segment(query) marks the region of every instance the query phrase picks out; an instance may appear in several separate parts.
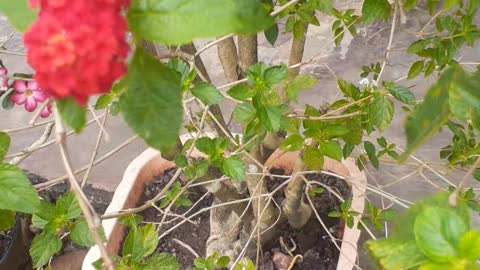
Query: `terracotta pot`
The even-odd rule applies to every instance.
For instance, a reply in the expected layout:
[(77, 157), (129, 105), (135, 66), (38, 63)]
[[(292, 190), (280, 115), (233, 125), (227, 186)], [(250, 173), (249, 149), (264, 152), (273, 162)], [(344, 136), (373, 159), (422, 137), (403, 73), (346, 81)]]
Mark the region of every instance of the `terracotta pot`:
[[(174, 167), (174, 163), (167, 161), (161, 157), (161, 153), (153, 149), (148, 149), (134, 159), (127, 168), (120, 184), (117, 188), (111, 203), (107, 209), (106, 213), (116, 212), (125, 209), (131, 208), (136, 206), (142, 195), (144, 189), (144, 185), (153, 180), (154, 177), (160, 175), (165, 171)], [(347, 182), (352, 185), (352, 210), (362, 213), (364, 209), (364, 195), (366, 187), (366, 178), (364, 174), (360, 172), (355, 164), (353, 159), (348, 159), (341, 162), (336, 161), (326, 158), (324, 168), (325, 171), (329, 171), (348, 178)], [(349, 270), (353, 268), (357, 253), (356, 249), (358, 240), (361, 232), (354, 226), (353, 230), (345, 226), (337, 270)], [(107, 247), (110, 254), (118, 254), (121, 248), (121, 244), (125, 236), (124, 226), (118, 223), (118, 219), (109, 219), (102, 222), (108, 240)], [(284, 169), (286, 173), (291, 173), (294, 164), (299, 154), (294, 152), (288, 153), (283, 153), (277, 150), (269, 159), (265, 165), (269, 168), (279, 168)], [(91, 265), (94, 261), (100, 258), (99, 248), (95, 247), (90, 249), (83, 262), (82, 270), (95, 270)], [(189, 135), (181, 137), (182, 141), (189, 139)], [(197, 151), (194, 155), (201, 156)], [(355, 223), (359, 222), (356, 216)]]

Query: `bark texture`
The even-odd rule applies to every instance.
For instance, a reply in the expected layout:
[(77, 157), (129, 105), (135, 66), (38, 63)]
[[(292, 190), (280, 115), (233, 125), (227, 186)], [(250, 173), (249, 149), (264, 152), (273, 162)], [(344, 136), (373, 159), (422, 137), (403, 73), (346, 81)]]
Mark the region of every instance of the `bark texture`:
[[(291, 51), (289, 59), (289, 66), (295, 65), (302, 62), (304, 52), (306, 37), (306, 35), (308, 31), (308, 23), (304, 25), (304, 27), (305, 31), (302, 39), (298, 39), (292, 38), (292, 42)], [(300, 71), (300, 67), (298, 67), (290, 69), (289, 75), (289, 79), (292, 79), (299, 75)]]
[(218, 43), (217, 47), (218, 51), (218, 55), (224, 71), (226, 78), (228, 82), (233, 82), (239, 80), (238, 58), (237, 49), (233, 38), (228, 38)]
[(305, 184), (304, 179), (297, 173), (304, 171), (305, 167), (303, 163), (302, 158), (300, 158), (296, 163), (292, 173), (292, 178), (285, 190), (285, 199), (283, 207), (283, 211), (287, 218), (290, 225), (291, 226), (296, 229), (300, 229), (307, 223), (310, 218), (312, 211), (310, 207), (306, 204), (305, 204), (303, 200)]
[(242, 77), (245, 77), (246, 70), (251, 66), (258, 62), (258, 45), (257, 34), (253, 35), (238, 35), (238, 47), (239, 66), (242, 73)]

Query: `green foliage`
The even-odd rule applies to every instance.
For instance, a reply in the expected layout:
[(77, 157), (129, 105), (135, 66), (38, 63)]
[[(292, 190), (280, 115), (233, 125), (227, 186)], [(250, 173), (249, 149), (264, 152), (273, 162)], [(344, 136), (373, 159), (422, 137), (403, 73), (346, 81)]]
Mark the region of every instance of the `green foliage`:
[(216, 89), (213, 85), (206, 83), (200, 83), (195, 86), (195, 87), (191, 89), (192, 94), (196, 97), (206, 105), (213, 105), (221, 103), (224, 99), (223, 96), (218, 89)]
[[(391, 209), (379, 209), (375, 207), (372, 203), (368, 202), (366, 206), (367, 214), (362, 217), (362, 222), (366, 225), (372, 225), (375, 230), (379, 231), (383, 231), (384, 229), (384, 223), (389, 221), (393, 221), (397, 216), (397, 212), (395, 210)], [(359, 225), (360, 229), (363, 226), (360, 222)]]
[[(178, 270), (179, 266), (175, 257), (169, 254), (163, 253), (157, 253), (153, 254), (158, 244), (158, 236), (154, 224), (149, 224), (142, 226), (138, 226), (142, 221), (141, 216), (135, 215), (128, 215), (120, 219), (120, 222), (129, 228), (129, 232), (123, 244), (122, 253), (122, 257), (112, 257), (116, 269), (129, 269), (152, 270)], [(102, 260), (100, 259), (93, 263), (94, 268), (98, 270), (102, 270)]]
[(72, 98), (64, 98), (56, 102), (58, 110), (64, 123), (71, 128), (77, 133), (81, 132), (87, 121), (87, 113), (85, 108), (81, 106)]
[(0, 1), (0, 13), (8, 17), (9, 22), (20, 32), (24, 32), (34, 23), (37, 18), (37, 12), (29, 8), (28, 0), (17, 0), (13, 1)]
[(379, 161), (376, 154), (376, 150), (374, 144), (368, 141), (365, 141), (364, 143), (364, 147), (368, 157), (371, 162), (372, 166), (374, 166), (378, 171), (379, 167)]
[(369, 115), (372, 125), (377, 126), (380, 131), (382, 131), (389, 127), (391, 122), (393, 118), (394, 108), (393, 102), (384, 95), (380, 94), (374, 94), (373, 101), (369, 109)]
[[(31, 256), (35, 267), (40, 267), (46, 264), (52, 256), (53, 256), (61, 249), (62, 245), (61, 237), (68, 233), (71, 241), (79, 246), (88, 247), (93, 247), (95, 243), (86, 222), (81, 216), (81, 210), (78, 202), (73, 193), (66, 193), (58, 198), (55, 205), (46, 201), (41, 201), (38, 211), (32, 215), (32, 225), (42, 230), (42, 233), (34, 238), (30, 251)], [(105, 238), (102, 227), (99, 230), (100, 235)]]
[(314, 86), (318, 81), (318, 80), (308, 75), (302, 74), (297, 76), (292, 80), (288, 82), (285, 88), (285, 94), (286, 96), (290, 101), (297, 102), (298, 96), (300, 91), (302, 90), (306, 90)]
[(360, 213), (353, 211), (350, 210), (351, 206), (351, 200), (346, 200), (340, 204), (340, 211), (333, 211), (328, 214), (328, 216), (333, 218), (337, 218), (341, 217), (345, 222), (345, 223), (349, 228), (353, 228), (354, 224), (354, 217), (360, 215)]
[(243, 84), (241, 85), (237, 85), (231, 88), (227, 93), (230, 96), (235, 99), (242, 101), (244, 101), (253, 96), (254, 92), (250, 90), (248, 86)]
[(480, 257), (480, 250), (465, 248), (471, 246), (472, 242), (467, 244), (466, 240), (475, 242), (478, 237), (478, 232), (470, 231), (470, 216), (464, 199), (458, 196), (456, 207), (450, 207), (449, 202), (449, 193), (441, 193), (426, 198), (418, 202), (399, 217), (397, 223), (391, 233), (390, 238), (366, 242), (366, 248), (382, 269), (410, 269), (420, 267), (420, 269), (452, 269), (453, 265), (458, 269), (470, 269)]
[(234, 269), (235, 270), (256, 270), (256, 268), (254, 264), (250, 259), (246, 258), (245, 257), (246, 264), (240, 263), (235, 264)]
[(128, 79), (128, 90), (121, 96), (120, 103), (120, 108), (124, 118), (128, 125), (150, 146), (158, 149), (163, 152), (168, 152), (177, 141), (182, 121), (182, 92), (178, 75), (152, 57), (147, 55), (142, 49), (138, 48), (129, 67)]
[(194, 270), (213, 270), (217, 269), (226, 268), (230, 262), (230, 258), (227, 256), (223, 256), (219, 257), (219, 253), (215, 252), (213, 254), (204, 259), (202, 258), (196, 258), (194, 261), (195, 268), (191, 269)]
[(0, 160), (3, 160), (7, 153), (10, 146), (10, 142), (11, 140), (8, 134), (3, 132), (0, 132)]
[(387, 21), (389, 19), (391, 11), (391, 6), (388, 0), (366, 0), (363, 2), (362, 11), (362, 20), (363, 22), (368, 24), (379, 20), (383, 20)]
[(275, 46), (276, 40), (277, 40), (279, 31), (278, 24), (274, 23), (271, 27), (264, 31), (265, 36), (268, 42), (273, 46)]
[(336, 9), (332, 9), (332, 13), (337, 19), (332, 25), (332, 29), (335, 39), (334, 38), (335, 46), (339, 46), (344, 36), (345, 29), (347, 29), (349, 33), (353, 36), (355, 36), (357, 31), (355, 25), (359, 18), (360, 17), (352, 14), (356, 11), (353, 9), (348, 9), (342, 13)]
[(18, 211), (26, 213), (31, 213), (36, 211), (40, 204), (36, 190), (32, 186), (29, 180), (23, 171), (12, 165), (0, 162), (0, 189), (2, 192), (2, 196), (0, 196), (0, 209)]
[(416, 101), (415, 95), (408, 89), (402, 86), (399, 86), (392, 83), (384, 82), (383, 85), (388, 92), (396, 99), (401, 102), (410, 105), (415, 105)]
[(179, 182), (175, 182), (172, 186), (172, 188), (166, 193), (165, 198), (161, 203), (159, 206), (160, 208), (164, 208), (168, 206), (176, 198), (174, 202), (175, 207), (189, 207), (193, 204), (192, 203), (186, 196), (185, 191), (180, 194), (181, 190), (181, 185)]
[(1, 210), (0, 208), (0, 232), (9, 230), (14, 227), (15, 221), (15, 212), (10, 210)]
[(136, 35), (147, 40), (170, 45), (175, 45), (187, 43), (191, 41), (195, 38), (208, 38), (225, 35), (231, 33), (237, 33), (246, 34), (255, 33), (261, 30), (267, 29), (273, 25), (273, 19), (261, 7), (259, 1), (253, 0), (235, 1), (237, 0), (196, 0), (196, 1), (184, 0), (148, 1), (138, 0), (133, 0), (130, 7), (127, 15), (130, 29)]
[(222, 165), (221, 168), (223, 173), (234, 180), (241, 181), (245, 180), (245, 167), (242, 161), (239, 157), (235, 156), (230, 156), (222, 161)]

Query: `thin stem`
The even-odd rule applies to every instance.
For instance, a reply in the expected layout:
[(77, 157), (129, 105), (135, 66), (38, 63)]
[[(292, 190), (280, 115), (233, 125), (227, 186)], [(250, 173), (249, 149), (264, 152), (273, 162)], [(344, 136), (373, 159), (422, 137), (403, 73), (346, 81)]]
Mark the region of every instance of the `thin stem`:
[(79, 203), (82, 212), (94, 241), (99, 248), (104, 265), (105, 268), (109, 270), (114, 270), (114, 266), (112, 261), (108, 254), (107, 250), (99, 233), (99, 229), (100, 221), (94, 210), (91, 212), (92, 206), (89, 207), (89, 202), (78, 183), (73, 173), (69, 156), (66, 145), (66, 135), (60, 115), (55, 104), (54, 109), (57, 138), (57, 143), (59, 146), (61, 155), (68, 177), (71, 189), (74, 193)]

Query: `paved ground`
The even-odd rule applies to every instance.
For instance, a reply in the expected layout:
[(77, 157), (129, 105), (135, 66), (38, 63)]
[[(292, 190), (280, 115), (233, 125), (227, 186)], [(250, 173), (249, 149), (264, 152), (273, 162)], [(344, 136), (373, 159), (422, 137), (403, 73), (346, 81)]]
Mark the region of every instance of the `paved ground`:
[[(354, 82), (359, 82), (360, 66), (383, 61), (390, 31), (389, 25), (379, 24), (359, 29), (359, 35), (353, 38), (347, 34), (339, 49), (328, 43), (332, 36), (330, 29), (332, 19), (320, 18), (321, 26), (309, 28), (305, 57), (307, 59), (319, 53), (318, 61), (303, 68), (302, 72), (311, 74), (319, 79), (318, 86), (301, 94), (300, 104), (308, 103), (315, 106), (334, 100), (338, 93), (335, 76)], [(434, 185), (443, 184), (441, 179), (426, 169), (424, 178), (418, 173), (401, 181), (397, 180), (411, 172), (416, 168), (408, 165), (392, 165), (384, 164), (379, 172), (368, 169), (367, 174), (370, 185), (391, 185), (383, 189), (410, 202), (439, 189)], [(397, 50), (406, 48), (415, 37), (407, 32), (419, 30), (428, 20), (421, 12), (409, 14), (407, 25), (397, 25), (392, 50), (384, 76), (385, 80), (402, 78), (407, 74), (409, 66), (415, 61), (415, 57), (403, 53)], [(135, 141), (113, 157), (93, 169), (90, 182), (109, 190), (114, 190), (121, 178), (124, 169), (133, 158), (145, 149), (145, 145), (140, 141)], [(43, 149), (26, 159), (20, 166), (50, 179), (65, 174), (59, 160), (58, 151), (54, 146)], [(69, 144), (75, 167), (81, 167), (89, 161), (99, 128), (94, 124), (86, 128), (82, 134), (69, 138)], [(288, 35), (282, 35), (274, 49), (260, 36), (260, 59), (268, 64), (287, 62), (290, 44)], [(104, 154), (131, 136), (132, 132), (119, 117), (108, 119), (107, 129), (111, 139), (109, 143), (103, 142), (98, 155)], [(449, 132), (443, 132), (424, 145), (415, 155), (420, 159), (426, 161), (438, 161), (437, 149), (449, 143), (450, 137)], [(1, 111), (0, 130), (23, 126), (27, 124), (32, 116), (19, 108), (7, 112)], [(398, 105), (392, 127), (384, 135), (402, 148), (405, 144), (403, 129), (404, 115)], [(42, 134), (42, 127), (15, 134), (11, 153), (15, 152), (29, 146)], [(221, 72), (221, 66), (217, 58), (215, 49), (209, 49), (203, 57), (214, 83), (221, 84), (225, 82)], [(23, 56), (0, 54), (0, 58), (12, 73), (29, 71)], [(420, 98), (434, 79), (421, 81), (400, 81), (406, 86), (413, 86), (412, 90)], [(469, 62), (480, 61), (480, 46), (473, 49), (464, 49), (458, 57)], [(23, 52), (20, 35), (16, 34), (6, 45), (8, 50)], [(0, 42), (8, 37), (13, 30), (4, 19), (0, 19)], [(451, 181), (456, 183), (462, 174), (455, 172), (446, 177)], [(233, 106), (225, 103), (224, 108), (226, 114), (230, 113)], [(358, 2), (348, 2), (349, 6), (358, 6)], [(378, 202), (378, 198), (371, 196), (368, 197)]]

